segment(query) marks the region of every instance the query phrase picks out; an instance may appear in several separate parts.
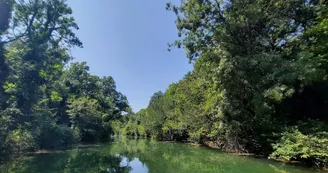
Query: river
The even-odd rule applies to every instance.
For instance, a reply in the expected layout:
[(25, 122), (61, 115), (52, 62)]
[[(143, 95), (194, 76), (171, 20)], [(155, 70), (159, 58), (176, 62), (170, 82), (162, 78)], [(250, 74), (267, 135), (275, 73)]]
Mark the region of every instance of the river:
[(305, 167), (286, 164), (264, 159), (259, 159), (251, 157), (241, 156), (236, 156), (211, 149), (184, 144), (165, 142), (157, 142), (141, 139), (132, 139), (122, 138), (111, 143), (95, 145), (80, 145), (71, 150), (63, 151), (58, 151), (21, 157), (0, 166), (1, 173), (70, 173), (311, 173), (316, 171)]

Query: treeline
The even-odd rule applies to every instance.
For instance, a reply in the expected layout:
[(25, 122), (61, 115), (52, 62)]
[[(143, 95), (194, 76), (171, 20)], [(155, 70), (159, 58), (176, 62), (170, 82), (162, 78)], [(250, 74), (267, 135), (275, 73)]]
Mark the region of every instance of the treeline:
[(327, 0), (229, 0), (225, 1), (207, 0), (182, 0), (180, 6), (167, 5), (167, 9), (173, 11), (177, 16), (176, 23), (181, 39), (171, 45), (184, 48), (190, 61), (194, 63), (194, 70), (186, 75), (181, 81), (171, 84), (165, 92), (158, 92), (153, 95), (147, 108), (133, 115), (129, 115), (129, 119), (124, 123), (117, 122), (115, 128), (116, 133), (145, 136), (149, 136), (161, 140), (187, 140), (202, 143), (230, 152), (247, 152), (266, 155), (275, 158), (289, 160), (295, 160), (321, 167), (327, 166), (328, 160), (328, 53), (328, 13)]
[(123, 114), (130, 111), (126, 97), (116, 90), (115, 82), (112, 77), (105, 77), (101, 78), (90, 74), (89, 69), (85, 62), (80, 63), (76, 62), (66, 66), (72, 58), (69, 53), (71, 47), (82, 47), (82, 44), (73, 31), (79, 28), (71, 15), (73, 11), (67, 5), (65, 0), (32, 0), (26, 1), (0, 0), (0, 87), (0, 158), (4, 159), (13, 152), (34, 151), (40, 149), (62, 149), (74, 142), (90, 142), (107, 140), (112, 132), (111, 121), (121, 119)]

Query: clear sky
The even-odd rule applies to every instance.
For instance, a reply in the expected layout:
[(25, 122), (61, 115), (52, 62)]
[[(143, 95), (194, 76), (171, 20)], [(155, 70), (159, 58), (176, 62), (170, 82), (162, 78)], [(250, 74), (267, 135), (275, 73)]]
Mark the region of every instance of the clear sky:
[[(90, 72), (95, 75), (102, 76), (112, 76), (116, 82), (117, 89), (128, 97), (129, 102), (134, 111), (138, 111), (143, 108), (147, 107), (152, 94), (159, 90), (164, 91), (170, 83), (179, 81), (186, 73), (192, 69), (192, 65), (188, 63), (184, 50), (175, 48), (170, 52), (167, 51), (167, 43), (172, 42), (177, 38), (177, 31), (175, 25), (175, 15), (171, 12), (165, 10), (167, 0), (68, 0), (68, 3), (73, 10), (73, 15), (80, 28), (77, 32), (78, 36), (84, 44), (84, 48), (73, 48), (72, 54), (76, 61), (86, 61), (90, 68)], [(180, 0), (170, 0), (174, 3)]]

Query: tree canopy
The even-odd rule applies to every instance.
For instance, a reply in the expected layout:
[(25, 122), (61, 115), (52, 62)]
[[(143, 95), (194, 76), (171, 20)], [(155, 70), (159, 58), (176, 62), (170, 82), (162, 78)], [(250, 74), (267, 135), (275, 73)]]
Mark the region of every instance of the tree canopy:
[(19, 152), (43, 149), (58, 149), (66, 147), (74, 142), (83, 142), (104, 141), (108, 139), (113, 132), (111, 121), (122, 119), (123, 115), (131, 111), (126, 96), (117, 91), (114, 79), (110, 76), (101, 78), (90, 73), (86, 62), (69, 63), (72, 58), (69, 52), (72, 47), (82, 47), (82, 43), (74, 32), (79, 28), (72, 16), (72, 9), (67, 5), (66, 0), (0, 0), (0, 89), (0, 156), (8, 156), (13, 152)]

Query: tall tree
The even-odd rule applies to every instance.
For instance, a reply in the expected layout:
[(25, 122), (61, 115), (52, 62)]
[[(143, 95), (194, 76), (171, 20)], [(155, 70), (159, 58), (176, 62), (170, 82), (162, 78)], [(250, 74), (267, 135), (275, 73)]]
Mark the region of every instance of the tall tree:
[(13, 3), (13, 1), (9, 0), (1, 0), (0, 3), (0, 108), (3, 108), (3, 104), (5, 103), (5, 98), (3, 86), (5, 82), (6, 78), (8, 74), (8, 68), (5, 62), (5, 57), (4, 44), (2, 41), (2, 39), (9, 26), (9, 21), (11, 14), (11, 10)]

